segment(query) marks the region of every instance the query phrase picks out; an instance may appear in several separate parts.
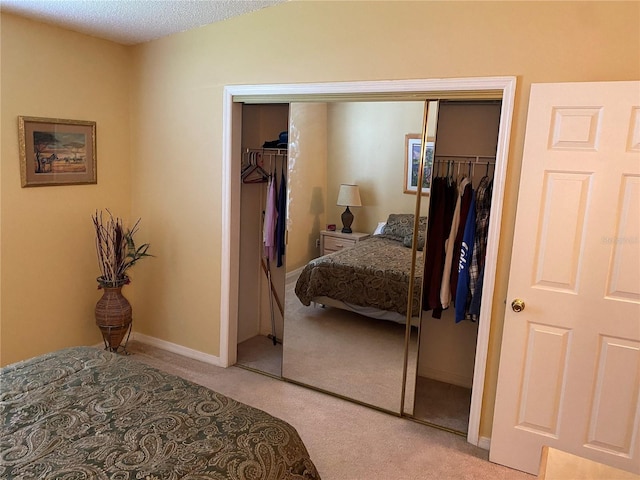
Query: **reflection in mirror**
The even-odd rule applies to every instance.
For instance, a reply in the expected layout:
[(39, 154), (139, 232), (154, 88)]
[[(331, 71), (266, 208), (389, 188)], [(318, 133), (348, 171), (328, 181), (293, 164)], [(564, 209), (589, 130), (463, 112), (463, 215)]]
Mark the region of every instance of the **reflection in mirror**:
[[(501, 105), (499, 101), (441, 101), (438, 110), (433, 176), (431, 184), (426, 254), (424, 258), (424, 273), (418, 366), (413, 415), (416, 419), (457, 432), (467, 433), (468, 427), (478, 325), (482, 286), (482, 278), (489, 208), (491, 200), (491, 180), (497, 147)], [(473, 281), (467, 267), (473, 265), (477, 273)], [(473, 232), (474, 242), (463, 241), (468, 233)], [(473, 196), (483, 200), (472, 202), (472, 191)], [(469, 275), (464, 282), (460, 280), (464, 274)]]
[[(290, 104), (290, 162), (288, 238), (283, 355), (283, 376), (287, 379), (388, 411), (401, 413), (409, 271), (411, 263), (415, 193), (405, 194), (406, 183), (407, 135), (419, 136), (423, 128), (424, 102), (334, 102), (325, 104), (295, 103)], [(362, 206), (350, 209), (354, 216), (351, 233), (342, 233), (341, 215), (346, 207), (337, 205), (340, 184), (358, 185)], [(413, 340), (409, 354), (414, 380), (417, 354), (417, 326), (409, 329)], [(316, 203), (319, 197), (325, 201), (320, 208)]]

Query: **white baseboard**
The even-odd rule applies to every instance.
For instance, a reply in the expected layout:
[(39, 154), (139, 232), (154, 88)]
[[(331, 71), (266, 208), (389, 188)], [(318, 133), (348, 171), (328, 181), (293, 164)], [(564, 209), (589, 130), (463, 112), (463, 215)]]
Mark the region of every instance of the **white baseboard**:
[(135, 332), (131, 332), (131, 339), (152, 346), (196, 360), (206, 363), (221, 367), (224, 367), (220, 357), (208, 354), (179, 345), (139, 333)]
[(488, 451), (490, 450), (491, 437), (484, 437), (480, 436), (478, 442), (478, 447)]

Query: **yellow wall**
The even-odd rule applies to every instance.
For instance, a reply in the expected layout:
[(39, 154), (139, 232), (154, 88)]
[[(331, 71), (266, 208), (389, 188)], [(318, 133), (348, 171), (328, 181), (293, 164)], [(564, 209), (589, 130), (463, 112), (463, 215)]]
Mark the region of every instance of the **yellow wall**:
[[(130, 149), (129, 120), (130, 102), (129, 93), (130, 51), (123, 46), (2, 13), (1, 48), (1, 191), (1, 296), (0, 361), (3, 365), (62, 347), (81, 344), (96, 344), (102, 341), (95, 323), (93, 309), (100, 296), (95, 279), (99, 274), (95, 253), (91, 214), (97, 209), (107, 207), (120, 216), (128, 218), (131, 212)], [(97, 121), (97, 185), (79, 185), (21, 188), (18, 147), (18, 115)]]
[[(93, 119), (98, 121), (98, 186), (19, 189), (16, 141), (2, 143), (2, 303), (3, 363), (67, 343), (90, 343), (98, 339), (93, 327), (92, 308), (98, 296), (90, 280), (95, 276), (91, 229), (86, 220), (94, 207), (105, 206), (143, 217), (143, 231), (157, 257), (136, 268), (132, 292), (137, 331), (210, 354), (219, 355), (219, 329), (222, 221), (221, 156), (223, 86), (229, 84), (281, 83), (516, 75), (518, 79), (499, 264), (481, 435), (486, 435), (490, 427), (529, 91), (532, 82), (628, 80), (640, 78), (640, 4), (636, 2), (290, 2), (131, 48), (131, 71), (126, 48), (2, 15), (2, 133), (5, 138), (16, 138), (15, 116), (21, 114)], [(39, 235), (46, 232), (48, 251), (42, 247)], [(132, 122), (130, 131), (125, 120), (130, 107)], [(131, 103), (127, 99), (129, 77), (131, 81)], [(59, 76), (42, 75), (54, 70)], [(67, 301), (70, 290), (75, 300)]]
[(341, 215), (345, 208), (336, 205), (340, 184), (358, 184), (363, 206), (351, 208), (354, 218), (352, 229), (359, 232), (373, 233), (378, 223), (386, 220), (391, 213), (415, 213), (415, 194), (403, 194), (404, 184), (405, 134), (421, 134), (423, 126), (424, 102), (341, 102), (328, 104), (329, 118), (329, 141), (327, 197), (328, 222), (341, 227)]

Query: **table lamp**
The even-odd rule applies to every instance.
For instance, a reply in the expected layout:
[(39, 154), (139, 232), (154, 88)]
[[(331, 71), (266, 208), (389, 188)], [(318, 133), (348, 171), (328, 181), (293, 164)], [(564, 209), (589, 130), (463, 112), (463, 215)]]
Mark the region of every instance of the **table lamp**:
[(352, 233), (351, 227), (354, 217), (349, 208), (349, 207), (362, 206), (358, 185), (345, 184), (341, 184), (340, 187), (337, 202), (337, 206), (347, 206), (341, 217), (343, 225), (342, 233)]

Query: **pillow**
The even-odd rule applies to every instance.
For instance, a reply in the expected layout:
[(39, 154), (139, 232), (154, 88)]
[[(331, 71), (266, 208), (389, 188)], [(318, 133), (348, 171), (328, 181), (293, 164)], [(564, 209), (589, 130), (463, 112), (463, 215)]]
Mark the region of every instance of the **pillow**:
[[(406, 246), (411, 247), (411, 238), (413, 234), (414, 216), (413, 214), (390, 214), (386, 223), (382, 230), (382, 233), (385, 237), (394, 239), (406, 245)], [(424, 237), (424, 233), (427, 225), (427, 216), (421, 216), (419, 222), (420, 236)], [(409, 239), (409, 245), (405, 244), (405, 239), (408, 235)], [(424, 239), (421, 244), (424, 245)]]
[(373, 235), (379, 235), (381, 234), (383, 229), (386, 224), (386, 222), (379, 222), (374, 232), (373, 231)]
[(413, 231), (414, 215), (412, 214), (390, 214), (385, 225), (382, 230), (382, 234), (388, 238), (392, 238), (398, 241), (402, 242), (407, 235), (411, 235)]

